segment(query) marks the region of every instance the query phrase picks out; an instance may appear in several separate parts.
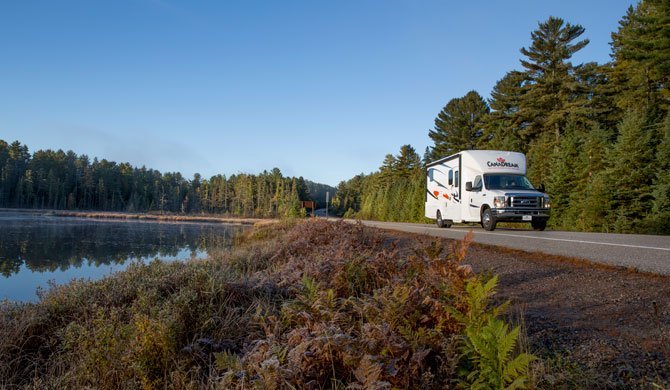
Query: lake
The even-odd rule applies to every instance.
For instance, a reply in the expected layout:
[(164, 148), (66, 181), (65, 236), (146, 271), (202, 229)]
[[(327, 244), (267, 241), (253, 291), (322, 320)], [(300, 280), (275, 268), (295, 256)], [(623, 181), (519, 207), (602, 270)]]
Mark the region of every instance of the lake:
[(148, 261), (158, 258), (168, 261), (176, 261), (194, 258), (205, 258), (211, 253), (229, 248), (235, 236), (249, 227), (240, 225), (205, 223), (182, 223), (115, 220), (103, 220), (52, 216), (27, 213), (0, 212), (0, 300), (7, 299), (17, 301), (35, 301), (37, 288), (47, 288), (50, 282), (62, 284), (76, 278), (98, 279), (125, 268), (133, 261)]

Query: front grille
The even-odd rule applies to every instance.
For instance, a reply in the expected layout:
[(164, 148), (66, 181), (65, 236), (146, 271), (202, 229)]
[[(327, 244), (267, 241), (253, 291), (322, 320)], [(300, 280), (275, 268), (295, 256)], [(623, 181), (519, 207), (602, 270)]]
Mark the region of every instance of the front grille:
[(541, 197), (527, 196), (512, 196), (511, 199), (511, 207), (516, 208), (540, 208), (542, 199)]

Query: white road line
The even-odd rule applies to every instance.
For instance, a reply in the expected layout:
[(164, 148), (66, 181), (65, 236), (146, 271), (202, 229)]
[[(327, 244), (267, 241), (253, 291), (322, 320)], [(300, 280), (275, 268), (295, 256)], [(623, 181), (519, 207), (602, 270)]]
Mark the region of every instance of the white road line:
[[(517, 235), (501, 233), (485, 232), (478, 231), (474, 233), (475, 235), (482, 234), (498, 236), (505, 236), (524, 239), (525, 238), (529, 238), (543, 240), (568, 242), (600, 245), (621, 247), (625, 247), (641, 249), (646, 249), (666, 251), (670, 251), (670, 248), (655, 247), (625, 244), (607, 243), (590, 241), (580, 240), (563, 239), (555, 238), (521, 235)], [(415, 227), (418, 229), (424, 229), (437, 230), (442, 231), (446, 233), (449, 230), (443, 230), (439, 228), (435, 227)], [(377, 225), (380, 227), (384, 227), (384, 225)], [(504, 245), (503, 243), (498, 245)]]
[[(513, 234), (489, 232), (483, 231), (474, 232), (475, 236), (479, 234), (485, 234), (493, 236), (503, 236), (517, 238), (533, 238), (539, 240), (573, 242), (579, 244), (590, 244), (597, 245), (616, 246), (628, 248), (647, 249), (670, 252), (670, 248), (661, 248), (652, 246), (621, 244), (616, 244), (607, 242), (603, 242), (579, 240), (572, 240), (565, 238), (560, 238), (542, 237)], [(441, 232), (448, 233), (450, 229), (445, 230), (434, 226), (425, 226), (399, 225), (398, 226), (413, 229), (419, 231), (423, 230), (425, 232), (436, 230)], [(372, 223), (368, 222), (368, 224), (382, 228), (389, 228), (389, 226), (385, 226), (385, 224), (377, 224), (373, 222)], [(454, 232), (463, 232), (463, 230), (459, 230), (453, 229)], [(394, 226), (392, 222), (390, 226)]]
[(525, 235), (521, 236), (509, 234), (499, 233), (477, 232), (481, 233), (493, 235), (506, 236), (518, 238), (530, 238), (543, 240), (558, 241), (570, 242), (577, 243), (590, 244), (612, 246), (625, 247), (642, 249), (646, 249), (666, 251), (670, 251), (670, 248), (654, 247), (635, 245), (625, 244), (607, 243), (590, 241), (580, 240), (563, 239), (555, 238), (544, 237), (528, 236)]
[[(572, 242), (580, 244), (588, 244), (612, 246), (618, 246), (628, 248), (647, 249), (670, 252), (670, 248), (661, 248), (652, 246), (621, 244), (615, 244), (607, 242), (603, 242), (579, 240), (570, 240), (566, 238), (561, 238), (541, 237), (522, 235), (478, 231), (475, 232), (475, 236), (479, 234), (485, 234), (493, 236), (503, 236), (517, 238), (533, 238), (539, 240), (555, 241)], [(407, 228), (413, 228), (417, 230), (425, 229), (424, 232), (431, 230), (435, 230), (447, 233), (450, 231), (433, 226), (420, 227), (416, 226), (406, 225)], [(380, 224), (376, 227), (389, 228), (381, 224)], [(451, 230), (455, 232), (459, 230)]]

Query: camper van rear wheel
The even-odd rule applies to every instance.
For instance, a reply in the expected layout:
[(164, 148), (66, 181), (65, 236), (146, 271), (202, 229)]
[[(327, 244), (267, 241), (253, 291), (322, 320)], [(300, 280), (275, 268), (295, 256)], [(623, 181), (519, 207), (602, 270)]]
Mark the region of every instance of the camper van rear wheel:
[(495, 218), (492, 213), (490, 208), (486, 208), (482, 211), (481, 220), (481, 224), (484, 229), (488, 231), (493, 231), (496, 227), (497, 222), (496, 222)]
[(441, 212), (438, 210), (436, 214), (436, 223), (439, 228), (441, 228), (445, 227), (445, 221), (442, 219)]

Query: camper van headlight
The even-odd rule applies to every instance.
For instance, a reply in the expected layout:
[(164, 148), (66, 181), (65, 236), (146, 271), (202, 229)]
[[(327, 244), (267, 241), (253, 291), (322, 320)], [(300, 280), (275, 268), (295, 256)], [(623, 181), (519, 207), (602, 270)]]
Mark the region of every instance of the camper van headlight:
[(505, 196), (495, 196), (494, 199), (493, 204), (495, 208), (504, 208), (505, 206)]
[(545, 196), (543, 200), (543, 204), (544, 208), (550, 208), (550, 201), (548, 196)]

